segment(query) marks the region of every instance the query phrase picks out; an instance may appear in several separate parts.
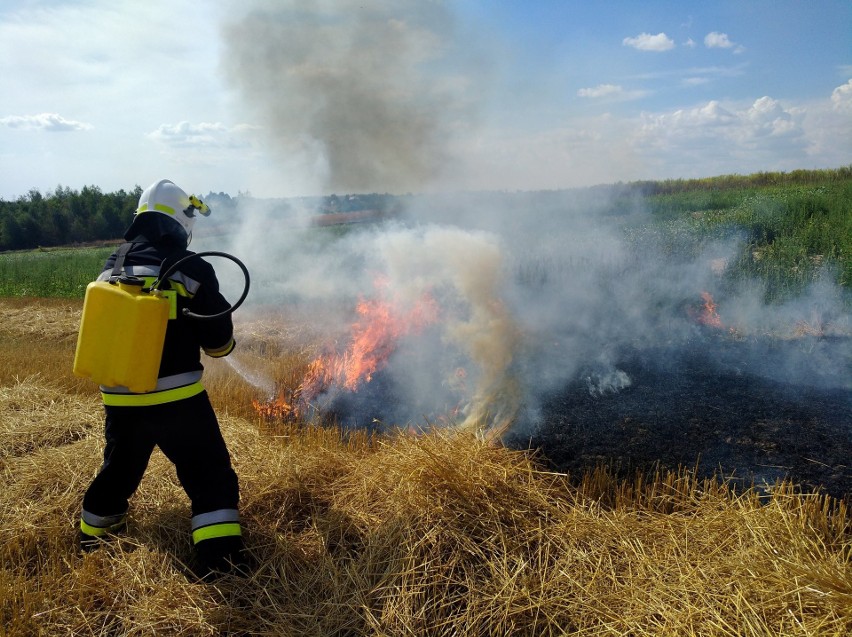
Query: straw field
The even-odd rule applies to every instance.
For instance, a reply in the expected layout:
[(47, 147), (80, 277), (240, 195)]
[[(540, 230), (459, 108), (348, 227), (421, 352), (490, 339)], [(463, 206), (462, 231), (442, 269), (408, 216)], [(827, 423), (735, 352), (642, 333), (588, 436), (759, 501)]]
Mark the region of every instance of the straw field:
[[(738, 492), (717, 481), (697, 480), (687, 470), (618, 480), (604, 466), (578, 477), (547, 473), (533, 456), (446, 431), (417, 436), (343, 435), (331, 427), (265, 424), (251, 414), (254, 391), (221, 360), (208, 364), (207, 382), (240, 478), (245, 535), (256, 566), (249, 577), (224, 576), (212, 582), (199, 582), (190, 574), (189, 505), (167, 460), (157, 451), (132, 503), (128, 530), (103, 549), (83, 556), (74, 549), (81, 496), (98, 467), (102, 445), (102, 409), (94, 388), (70, 374), (80, 302), (0, 298), (0, 568), (0, 635), (457, 635), (768, 635), (848, 636), (852, 631), (852, 525), (845, 503), (779, 484), (770, 496)], [(243, 325), (237, 338), (250, 353), (277, 366), (276, 375), (295, 374), (309, 359), (308, 352), (264, 349), (259, 326)]]

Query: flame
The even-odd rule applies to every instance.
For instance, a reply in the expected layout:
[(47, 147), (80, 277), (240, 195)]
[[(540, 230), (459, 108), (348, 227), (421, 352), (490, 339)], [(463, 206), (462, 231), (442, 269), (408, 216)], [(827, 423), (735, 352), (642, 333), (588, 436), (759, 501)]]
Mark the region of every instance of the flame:
[[(301, 412), (296, 402), (286, 400), (281, 393), (279, 396), (264, 402), (254, 399), (252, 401), (253, 407), (259, 415), (268, 420), (288, 420), (297, 417)], [(292, 393), (296, 396), (296, 391)]]
[(727, 329), (727, 331), (732, 337), (739, 338), (742, 334), (739, 327), (733, 326), (726, 326), (723, 322), (717, 310), (717, 304), (709, 292), (703, 291), (701, 295), (703, 301), (703, 305), (700, 312), (693, 308), (688, 308), (688, 312), (692, 319), (700, 324), (717, 329)]
[(332, 386), (354, 392), (364, 383), (369, 383), (375, 373), (383, 369), (401, 339), (410, 334), (417, 333), (438, 320), (439, 310), (437, 302), (428, 292), (424, 292), (412, 306), (397, 296), (388, 299), (388, 281), (378, 277), (374, 283), (379, 297), (372, 299), (361, 299), (356, 306), (358, 320), (352, 324), (348, 345), (341, 353), (332, 349), (313, 360), (299, 386), (293, 391), (280, 393), (278, 397), (264, 403), (253, 401), (254, 407), (260, 415), (270, 419), (292, 419), (303, 416), (315, 398)]
[(705, 291), (700, 294), (704, 302), (703, 310), (696, 320), (701, 324), (717, 328), (722, 328), (723, 324), (717, 310), (717, 306), (711, 294)]
[(335, 383), (354, 392), (361, 382), (370, 382), (374, 373), (382, 368), (402, 337), (412, 333), (416, 333), (437, 320), (438, 314), (438, 305), (429, 294), (424, 294), (414, 306), (406, 311), (401, 310), (398, 304), (383, 299), (361, 300), (355, 309), (360, 318), (353, 326), (350, 346), (342, 357), (331, 356), (324, 361), (318, 358), (316, 372), (326, 381)]
[[(460, 432), (471, 432), (486, 439), (497, 440), (513, 423), (522, 403), (523, 385), (515, 375), (512, 363), (522, 340), (520, 331), (509, 308), (501, 301), (498, 293), (504, 271), (500, 246), (482, 238), (443, 232), (438, 235), (442, 244), (466, 248), (449, 251), (435, 248), (435, 236), (429, 235), (429, 252), (422, 257), (429, 270), (407, 285), (404, 292), (396, 296), (389, 291), (388, 281), (378, 280), (376, 294), (359, 302), (356, 309), (358, 318), (352, 325), (345, 347), (335, 347), (313, 360), (294, 390), (284, 391), (278, 399), (255, 406), (259, 413), (280, 420), (297, 420), (322, 409), (325, 398), (333, 400), (342, 392), (356, 392), (385, 366), (402, 339), (439, 319), (441, 340), (465, 367), (457, 367), (445, 375), (434, 404), (438, 415), (429, 407), (424, 417), (431, 424), (445, 424)], [(449, 300), (446, 308), (439, 308), (429, 291), (436, 291)], [(394, 262), (414, 247), (404, 242), (405, 249), (394, 257)]]

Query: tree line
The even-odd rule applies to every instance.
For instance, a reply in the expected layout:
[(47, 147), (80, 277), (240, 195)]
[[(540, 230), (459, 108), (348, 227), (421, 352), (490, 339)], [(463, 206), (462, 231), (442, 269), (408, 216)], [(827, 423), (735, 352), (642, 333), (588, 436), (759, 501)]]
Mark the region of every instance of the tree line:
[[(35, 188), (13, 202), (0, 199), (0, 251), (20, 250), (114, 240), (121, 237), (129, 224), (143, 189), (138, 184), (133, 190), (104, 193), (96, 186), (84, 186), (80, 192), (60, 185), (52, 192), (42, 193)], [(835, 169), (764, 172), (747, 175), (727, 175), (698, 179), (675, 179), (656, 181), (640, 181), (603, 186), (609, 193), (626, 197), (655, 197), (687, 193), (717, 196), (737, 190), (761, 189), (782, 186), (806, 186), (849, 183), (852, 178), (852, 165)], [(371, 210), (392, 212), (410, 201), (414, 195), (372, 194), (337, 195), (271, 200), (277, 211), (283, 213), (292, 208), (311, 209), (318, 214)], [(232, 199), (227, 193), (210, 193), (203, 199), (217, 211), (216, 222), (226, 224), (234, 219), (238, 199), (253, 199), (248, 192)], [(522, 195), (518, 205), (535, 207), (544, 205), (565, 191), (550, 191), (515, 193)], [(506, 199), (510, 195), (503, 193), (476, 193), (479, 198), (491, 196)], [(456, 204), (465, 201), (465, 194), (458, 193), (450, 197)], [(592, 194), (601, 187), (592, 187), (585, 190)], [(619, 199), (616, 195), (613, 206), (617, 209)]]
[(129, 192), (122, 190), (111, 193), (105, 193), (95, 186), (85, 186), (79, 191), (59, 186), (52, 192), (43, 194), (35, 188), (13, 202), (0, 199), (0, 251), (28, 249), (75, 244), (114, 239), (122, 236), (131, 219), (142, 191), (139, 186)]
[[(96, 186), (85, 186), (80, 192), (60, 185), (52, 192), (43, 193), (34, 188), (13, 202), (0, 199), (0, 251), (21, 250), (115, 240), (121, 237), (129, 224), (136, 209), (143, 188), (137, 185), (133, 190), (104, 193)], [(338, 195), (271, 200), (279, 212), (284, 213), (294, 208), (313, 210), (318, 214), (364, 210), (393, 210), (397, 195), (374, 194)], [(223, 192), (211, 193), (202, 199), (216, 209), (215, 224), (226, 224), (233, 220), (238, 200), (252, 200), (251, 194), (246, 193), (234, 198)]]

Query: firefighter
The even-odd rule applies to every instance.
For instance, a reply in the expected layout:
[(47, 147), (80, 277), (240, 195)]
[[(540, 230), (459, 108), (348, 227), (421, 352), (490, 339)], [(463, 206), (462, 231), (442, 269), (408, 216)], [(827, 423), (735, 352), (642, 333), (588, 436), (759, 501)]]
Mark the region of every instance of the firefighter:
[[(214, 268), (199, 257), (183, 262), (160, 287), (172, 303), (156, 388), (149, 393), (134, 393), (123, 387), (100, 386), (105, 408), (105, 446), (102, 466), (83, 497), (79, 544), (85, 552), (96, 547), (111, 534), (125, 528), (129, 499), (140, 483), (155, 445), (159, 447), (176, 468), (177, 477), (191, 502), (191, 527), (196, 559), (202, 575), (245, 567), (246, 559), (238, 510), (238, 481), (211, 402), (202, 384), (201, 350), (210, 357), (226, 357), (235, 347), (231, 314), (209, 320), (194, 320), (181, 314), (184, 307), (197, 314), (211, 315), (226, 311), (230, 306), (220, 292)], [(191, 254), (187, 249), (197, 215), (209, 216), (210, 208), (194, 196), (190, 196), (169, 180), (159, 180), (142, 192), (133, 220), (123, 238), (127, 241), (109, 257), (98, 281), (122, 274), (141, 278), (149, 285), (180, 259)]]

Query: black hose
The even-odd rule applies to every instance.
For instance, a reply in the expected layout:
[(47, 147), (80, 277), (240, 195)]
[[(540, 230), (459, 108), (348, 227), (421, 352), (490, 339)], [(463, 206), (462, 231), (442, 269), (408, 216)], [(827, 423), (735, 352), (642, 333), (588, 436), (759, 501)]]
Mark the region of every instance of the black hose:
[(151, 290), (158, 289), (162, 282), (167, 280), (170, 275), (176, 270), (179, 265), (193, 258), (207, 256), (214, 256), (226, 258), (234, 262), (239, 266), (243, 273), (245, 278), (245, 286), (242, 294), (238, 300), (226, 310), (212, 315), (204, 315), (193, 313), (187, 308), (182, 309), (182, 314), (187, 317), (199, 320), (210, 320), (219, 318), (232, 313), (243, 303), (248, 294), (250, 286), (250, 275), (245, 265), (237, 258), (227, 253), (216, 251), (206, 251), (192, 254), (182, 258), (169, 267), (151, 287)]

